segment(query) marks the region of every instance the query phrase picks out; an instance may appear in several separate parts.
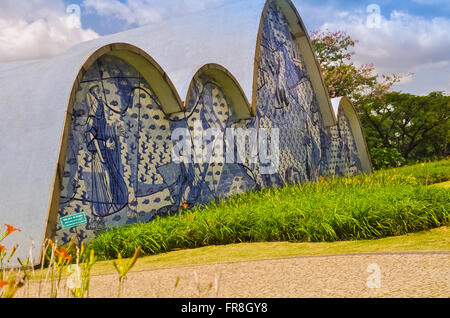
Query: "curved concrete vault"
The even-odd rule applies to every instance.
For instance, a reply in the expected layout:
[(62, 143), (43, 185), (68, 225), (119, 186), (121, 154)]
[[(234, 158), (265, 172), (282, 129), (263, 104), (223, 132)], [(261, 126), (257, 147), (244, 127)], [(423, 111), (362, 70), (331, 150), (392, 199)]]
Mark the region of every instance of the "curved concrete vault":
[[(79, 44), (62, 56), (46, 60), (0, 64), (0, 100), (5, 122), (0, 128), (0, 143), (4, 160), (0, 168), (0, 201), (5, 222), (22, 228), (18, 239), (27, 247), (30, 237), (34, 242), (34, 256), (38, 255), (41, 244), (46, 238), (56, 238), (65, 244), (72, 236), (84, 241), (104, 229), (137, 222), (148, 222), (158, 215), (170, 215), (186, 205), (190, 206), (254, 189), (317, 180), (320, 176), (332, 174), (337, 176), (371, 172), (370, 160), (359, 120), (350, 101), (345, 98), (330, 102), (304, 23), (290, 0), (242, 0), (212, 10), (208, 10)], [(226, 129), (265, 129), (273, 136), (274, 127), (280, 131), (279, 164), (275, 173), (266, 174), (262, 164), (243, 158), (237, 162), (175, 163), (170, 156), (173, 149), (172, 133), (179, 128), (189, 131), (214, 129), (223, 133), (221, 140), (203, 140), (203, 147), (224, 147), (227, 143)], [(63, 230), (59, 218), (81, 212), (87, 215), (87, 225)], [(29, 251), (21, 250), (22, 257)]]

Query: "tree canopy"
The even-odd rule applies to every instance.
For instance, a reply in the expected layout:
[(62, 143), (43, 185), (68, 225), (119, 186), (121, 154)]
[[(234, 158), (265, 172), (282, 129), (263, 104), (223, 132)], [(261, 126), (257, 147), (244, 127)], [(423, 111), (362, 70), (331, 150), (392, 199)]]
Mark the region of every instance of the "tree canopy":
[(376, 73), (374, 64), (370, 63), (357, 66), (352, 60), (355, 54), (352, 50), (359, 43), (344, 32), (315, 31), (311, 33), (312, 44), (322, 69), (322, 75), (328, 88), (331, 98), (342, 96), (347, 96), (351, 98), (361, 119), (374, 166), (378, 168), (400, 165), (409, 160), (425, 160), (449, 155), (450, 134), (449, 130), (450, 120), (450, 96), (446, 96), (443, 92), (432, 92), (426, 96), (418, 96), (392, 91), (393, 85), (401, 80), (402, 76), (397, 74), (385, 75)]

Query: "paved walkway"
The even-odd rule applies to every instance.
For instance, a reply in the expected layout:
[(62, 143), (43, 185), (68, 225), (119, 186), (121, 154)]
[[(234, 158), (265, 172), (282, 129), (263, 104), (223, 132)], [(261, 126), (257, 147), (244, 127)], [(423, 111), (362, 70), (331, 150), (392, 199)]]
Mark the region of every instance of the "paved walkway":
[[(124, 297), (162, 297), (167, 298), (174, 297), (265, 298), (277, 297), (284, 298), (347, 297), (450, 297), (450, 253), (391, 253), (303, 257), (230, 263), (182, 267), (130, 273), (125, 284)], [(117, 297), (117, 275), (94, 276), (91, 281), (90, 297)], [(174, 287), (178, 280), (178, 287)]]

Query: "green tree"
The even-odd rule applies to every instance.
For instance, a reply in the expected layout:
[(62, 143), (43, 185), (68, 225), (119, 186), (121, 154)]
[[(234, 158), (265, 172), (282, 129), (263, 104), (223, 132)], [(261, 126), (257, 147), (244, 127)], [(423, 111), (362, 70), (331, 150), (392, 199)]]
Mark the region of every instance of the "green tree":
[(426, 96), (417, 96), (391, 91), (393, 85), (401, 80), (401, 76), (396, 74), (388, 75), (378, 75), (373, 64), (365, 64), (357, 67), (352, 59), (355, 54), (352, 50), (358, 42), (354, 40), (345, 32), (313, 31), (311, 37), (313, 46), (322, 69), (322, 74), (329, 91), (330, 97), (347, 96), (351, 98), (361, 119), (375, 167), (399, 166), (407, 160), (422, 160), (428, 158), (448, 155), (449, 145), (449, 97), (440, 92), (434, 92)]
[(435, 92), (431, 93), (427, 96), (416, 96), (409, 94), (404, 94), (396, 92), (385, 94), (382, 99), (375, 103), (368, 104), (364, 104), (362, 110), (364, 114), (364, 119), (367, 120), (366, 126), (372, 129), (382, 146), (387, 147), (395, 147), (406, 160), (412, 159), (416, 160), (420, 160), (435, 156), (445, 156), (448, 151), (448, 145), (450, 141), (449, 127), (450, 125), (450, 97), (446, 96), (439, 92)]

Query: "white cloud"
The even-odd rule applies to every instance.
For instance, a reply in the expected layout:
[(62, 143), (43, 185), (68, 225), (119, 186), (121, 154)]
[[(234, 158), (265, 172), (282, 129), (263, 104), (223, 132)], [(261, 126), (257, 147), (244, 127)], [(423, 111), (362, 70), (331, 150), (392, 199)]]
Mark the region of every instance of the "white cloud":
[(450, 62), (450, 33), (447, 32), (450, 28), (450, 19), (438, 18), (429, 20), (419, 17), (415, 17), (404, 13), (393, 11), (388, 19), (382, 17), (380, 28), (373, 28), (371, 29), (366, 26), (366, 16), (353, 17), (353, 21), (342, 20), (344, 21), (325, 23), (321, 29), (338, 30), (344, 30), (360, 41), (356, 48), (357, 58), (362, 62), (372, 61), (384, 71), (399, 72), (406, 71), (410, 72), (428, 65), (445, 62)]
[(399, 81), (398, 85), (402, 85), (411, 83), (414, 79), (415, 74), (410, 73), (405, 75), (400, 79), (400, 83)]
[(154, 0), (127, 0), (123, 2), (116, 0), (83, 0), (83, 7), (89, 12), (105, 17), (118, 19), (124, 21), (129, 25), (136, 25), (140, 26), (148, 24), (160, 22), (165, 19), (182, 15), (188, 13), (202, 10), (219, 6), (237, 0), (172, 0), (168, 1)]
[[(404, 79), (400, 86), (407, 88), (417, 81), (417, 77), (425, 74), (430, 75), (432, 70), (439, 72), (450, 63), (450, 19), (440, 18), (428, 19), (393, 10), (387, 18), (383, 16), (379, 28), (368, 28), (366, 13), (358, 12), (342, 15), (334, 14), (324, 21), (329, 21), (321, 26), (322, 31), (326, 29), (332, 31), (343, 30), (359, 41), (355, 49), (355, 61), (361, 64), (373, 62), (378, 72), (385, 74), (397, 73), (402, 74), (415, 73), (415, 75)], [(427, 81), (428, 85), (420, 89), (429, 91), (449, 88), (440, 76), (439, 82), (431, 76)]]
[(90, 40), (99, 36), (97, 33), (90, 29), (86, 30), (81, 28), (81, 24), (80, 17), (77, 12), (66, 12), (66, 8), (62, 0), (33, 0), (29, 1), (19, 0), (2, 0), (0, 4), (0, 44), (0, 62), (14, 61), (19, 60), (43, 58), (61, 54), (74, 45), (80, 42)]
[(95, 13), (101, 16), (123, 20), (130, 24), (134, 24), (143, 20), (147, 21), (147, 23), (152, 22), (159, 22), (161, 19), (161, 12), (163, 9), (159, 10), (155, 8), (145, 11), (142, 5), (142, 1), (136, 1), (132, 0), (127, 2), (126, 4), (116, 0), (84, 0), (83, 5), (89, 13)]

